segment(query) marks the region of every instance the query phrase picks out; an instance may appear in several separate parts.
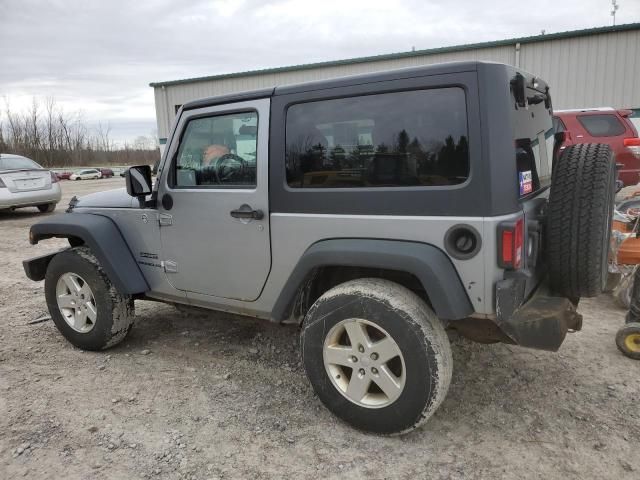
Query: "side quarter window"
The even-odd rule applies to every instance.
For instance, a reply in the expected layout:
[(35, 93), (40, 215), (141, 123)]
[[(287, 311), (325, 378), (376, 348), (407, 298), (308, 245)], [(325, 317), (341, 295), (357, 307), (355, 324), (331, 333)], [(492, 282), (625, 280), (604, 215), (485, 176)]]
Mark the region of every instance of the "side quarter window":
[(429, 187), (448, 186), (464, 183), (469, 176), (468, 130), (465, 91), (458, 87), (442, 87), (430, 89), (395, 92), (324, 100), (295, 104), (288, 109), (286, 123), (286, 172), (288, 186), (292, 188), (340, 188)]
[(177, 188), (243, 188), (256, 187), (258, 115), (255, 111), (209, 116), (192, 119), (186, 124), (175, 160), (170, 181), (171, 186)]

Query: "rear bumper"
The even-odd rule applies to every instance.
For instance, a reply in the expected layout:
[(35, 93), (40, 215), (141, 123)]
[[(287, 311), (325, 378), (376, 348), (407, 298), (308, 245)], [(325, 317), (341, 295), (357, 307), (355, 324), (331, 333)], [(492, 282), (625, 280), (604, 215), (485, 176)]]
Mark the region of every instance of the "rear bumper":
[(0, 188), (0, 209), (15, 208), (34, 206), (50, 203), (58, 203), (61, 199), (61, 191), (60, 187), (57, 183), (53, 183), (50, 189), (37, 190), (11, 193), (7, 188)]
[(515, 278), (511, 278), (497, 283), (496, 288), (496, 322), (498, 326), (515, 344), (531, 348), (553, 351), (557, 351), (563, 342), (568, 331), (576, 331), (581, 329), (582, 323), (582, 316), (576, 311), (576, 307), (568, 298), (552, 296), (546, 284), (542, 283), (526, 302), (522, 303), (524, 292), (524, 286), (522, 280)]

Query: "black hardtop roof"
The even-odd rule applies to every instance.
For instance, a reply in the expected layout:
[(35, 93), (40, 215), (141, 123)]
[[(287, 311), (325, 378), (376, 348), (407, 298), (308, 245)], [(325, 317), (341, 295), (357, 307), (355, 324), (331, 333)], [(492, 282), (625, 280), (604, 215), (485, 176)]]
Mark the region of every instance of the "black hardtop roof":
[(411, 67), (354, 75), (276, 87), (205, 98), (188, 102), (183, 105), (183, 110), (187, 110), (229, 103), (239, 102), (309, 91), (352, 86), (360, 84), (372, 83), (407, 78), (473, 71), (477, 70), (479, 65), (493, 65), (506, 66), (500, 63), (479, 61), (463, 61), (434, 64), (416, 67)]

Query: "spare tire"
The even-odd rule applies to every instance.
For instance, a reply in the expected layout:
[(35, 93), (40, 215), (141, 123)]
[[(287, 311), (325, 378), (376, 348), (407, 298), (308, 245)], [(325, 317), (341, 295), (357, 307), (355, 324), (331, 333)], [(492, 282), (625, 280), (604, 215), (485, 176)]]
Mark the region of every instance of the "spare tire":
[(615, 191), (615, 166), (614, 155), (610, 147), (604, 144), (580, 144), (567, 147), (554, 166), (549, 200), (546, 238), (549, 279), (552, 290), (558, 294), (573, 299), (596, 296), (602, 293), (606, 283), (609, 246)]

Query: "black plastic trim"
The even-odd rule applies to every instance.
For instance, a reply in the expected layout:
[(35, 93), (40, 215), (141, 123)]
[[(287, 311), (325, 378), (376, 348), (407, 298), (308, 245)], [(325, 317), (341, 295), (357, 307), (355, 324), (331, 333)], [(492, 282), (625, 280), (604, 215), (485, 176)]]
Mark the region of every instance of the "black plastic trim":
[[(468, 260), (476, 256), (481, 249), (482, 245), (482, 239), (480, 233), (473, 226), (466, 224), (456, 224), (449, 228), (445, 234), (444, 239), (444, 245), (447, 252), (453, 257), (460, 260)], [(475, 239), (475, 244), (473, 250), (466, 252), (460, 251), (455, 244), (455, 239), (451, 237), (461, 230), (471, 234)]]
[(244, 92), (235, 93), (231, 94), (205, 98), (192, 101), (185, 103), (180, 109), (184, 111), (213, 106), (247, 101), (271, 97), (276, 89), (272, 87), (266, 89)]
[(316, 268), (326, 266), (345, 266), (379, 268), (410, 273), (416, 276), (421, 282), (438, 317), (442, 319), (453, 320), (466, 318), (475, 311), (453, 264), (445, 253), (433, 245), (416, 242), (370, 239), (331, 239), (318, 242), (307, 249), (292, 272), (272, 310), (272, 319), (277, 320), (284, 320), (294, 303), (300, 288), (309, 274)]
[[(76, 237), (82, 239), (95, 255), (109, 278), (120, 293), (129, 295), (143, 293), (150, 289), (135, 259), (117, 226), (110, 218), (101, 215), (77, 213), (50, 216), (33, 225), (30, 230), (30, 240), (32, 244), (36, 244), (41, 240), (54, 237), (61, 238)], [(29, 264), (33, 260), (37, 262), (39, 257), (23, 262)], [(29, 275), (30, 266), (25, 265), (25, 272)]]
[(547, 285), (544, 281), (529, 299), (524, 302), (526, 280), (516, 278), (510, 278), (497, 282), (496, 287), (496, 310), (497, 314), (496, 323), (499, 327), (515, 344), (526, 347), (551, 351), (557, 351), (563, 342), (568, 330), (580, 330), (582, 323), (582, 316), (577, 313), (575, 305), (567, 298), (551, 296)]
[(47, 268), (49, 263), (54, 256), (64, 251), (69, 250), (69, 247), (57, 251), (36, 257), (31, 258), (22, 262), (25, 273), (28, 278), (34, 281), (42, 281), (45, 277)]

